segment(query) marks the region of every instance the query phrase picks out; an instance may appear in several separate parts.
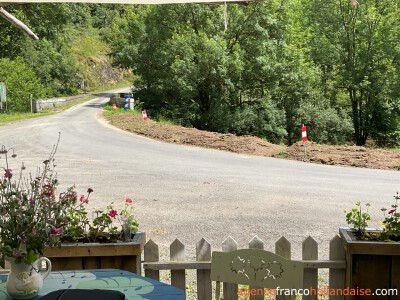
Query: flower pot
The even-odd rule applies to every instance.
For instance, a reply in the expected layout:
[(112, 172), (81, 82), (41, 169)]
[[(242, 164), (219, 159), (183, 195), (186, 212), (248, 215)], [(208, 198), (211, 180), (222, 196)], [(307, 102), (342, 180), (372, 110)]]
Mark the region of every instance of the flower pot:
[(141, 257), (146, 241), (146, 234), (143, 232), (139, 232), (135, 234), (130, 242), (104, 243), (74, 243), (62, 244), (60, 248), (55, 247), (51, 248), (46, 248), (44, 252), (44, 256), (51, 258), (53, 266), (53, 270), (70, 270), (93, 269), (110, 268), (121, 269), (140, 274), (141, 272)]
[[(51, 263), (49, 259), (42, 257), (30, 265), (22, 262), (17, 264), (14, 259), (8, 258), (7, 260), (10, 264), (10, 272), (7, 279), (6, 286), (7, 292), (11, 298), (16, 299), (31, 299), (35, 297), (39, 292), (43, 285), (43, 280), (47, 277), (51, 270)], [(40, 271), (40, 267), (43, 260), (47, 263), (47, 270), (42, 272)]]
[[(373, 292), (377, 289), (396, 289), (400, 287), (400, 242), (369, 241), (355, 240), (354, 235), (354, 230), (342, 228), (339, 231), (346, 253), (346, 262), (347, 266), (346, 273), (346, 286), (350, 288), (369, 289)], [(400, 295), (396, 296), (390, 295), (376, 297), (378, 296), (352, 296), (351, 299), (400, 299)]]

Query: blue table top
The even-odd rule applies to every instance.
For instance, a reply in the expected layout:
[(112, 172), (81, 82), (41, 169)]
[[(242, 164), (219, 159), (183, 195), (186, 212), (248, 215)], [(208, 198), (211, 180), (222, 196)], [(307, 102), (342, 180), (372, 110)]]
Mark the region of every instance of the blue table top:
[[(103, 289), (116, 290), (125, 294), (127, 300), (136, 300), (140, 299), (157, 300), (185, 300), (184, 291), (175, 287), (171, 286), (149, 278), (143, 277), (137, 274), (122, 270), (110, 269), (99, 269), (97, 270), (56, 271), (50, 273), (48, 277), (44, 280), (44, 284), (35, 300), (53, 291), (61, 289)], [(7, 274), (0, 275), (0, 300), (11, 300), (6, 292), (6, 286)]]

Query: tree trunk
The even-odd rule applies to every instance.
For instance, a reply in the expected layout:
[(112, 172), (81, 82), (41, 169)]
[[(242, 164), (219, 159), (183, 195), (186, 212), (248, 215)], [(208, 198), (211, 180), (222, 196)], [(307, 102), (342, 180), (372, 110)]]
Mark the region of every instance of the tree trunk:
[(365, 123), (366, 123), (363, 116), (362, 103), (363, 100), (361, 96), (357, 97), (357, 90), (349, 86), (348, 90), (350, 99), (352, 106), (352, 115), (354, 130), (354, 142), (355, 140), (357, 146), (364, 146), (368, 137), (368, 133), (365, 129)]

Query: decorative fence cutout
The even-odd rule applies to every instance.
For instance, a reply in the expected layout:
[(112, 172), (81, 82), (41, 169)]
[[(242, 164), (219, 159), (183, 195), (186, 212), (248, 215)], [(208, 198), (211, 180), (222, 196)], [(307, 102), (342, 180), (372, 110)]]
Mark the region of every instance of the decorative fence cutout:
[[(151, 240), (148, 241), (144, 248), (144, 260), (143, 265), (145, 272), (145, 276), (154, 279), (159, 280), (159, 270), (172, 270), (171, 275), (171, 284), (182, 289), (186, 286), (185, 270), (192, 269), (197, 270), (197, 300), (212, 300), (212, 283), (210, 278), (211, 260), (211, 245), (203, 238), (196, 245), (196, 261), (185, 261), (184, 255), (185, 247), (178, 239), (171, 244), (170, 251), (171, 261), (159, 261), (159, 252), (158, 245)], [(346, 266), (344, 249), (340, 237), (337, 235), (331, 239), (329, 249), (329, 260), (318, 260), (318, 244), (311, 236), (304, 240), (302, 244), (302, 262), (304, 266), (304, 273), (303, 288), (311, 288), (318, 289), (318, 269), (329, 269), (329, 288), (341, 289), (345, 289), (345, 270)], [(275, 253), (287, 259), (291, 259), (291, 244), (285, 237), (281, 237), (275, 244)], [(224, 299), (234, 300), (238, 299), (238, 285), (224, 283), (223, 290)], [(230, 236), (222, 242), (222, 252), (228, 252), (233, 251), (238, 249), (238, 243)], [(255, 236), (249, 243), (249, 249), (264, 249), (264, 243), (259, 237)], [(305, 300), (311, 299), (315, 300), (319, 299), (316, 295), (304, 296), (301, 298)], [(294, 297), (286, 296), (277, 296), (277, 299), (295, 299)], [(344, 299), (344, 296), (329, 296), (329, 299)], [(264, 299), (263, 296), (251, 296), (250, 300), (259, 299)]]

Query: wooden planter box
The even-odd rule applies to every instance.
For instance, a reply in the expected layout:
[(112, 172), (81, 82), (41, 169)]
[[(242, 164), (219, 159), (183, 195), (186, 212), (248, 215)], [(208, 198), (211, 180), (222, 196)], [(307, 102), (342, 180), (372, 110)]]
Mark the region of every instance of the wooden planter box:
[(123, 242), (104, 244), (96, 243), (68, 244), (64, 244), (60, 247), (46, 248), (44, 252), (44, 256), (50, 259), (52, 263), (52, 270), (56, 271), (61, 270), (101, 269), (108, 268), (122, 269), (139, 274), (141, 274), (141, 257), (146, 241), (146, 237), (145, 233), (140, 232), (135, 234), (131, 242)]
[(346, 273), (346, 287), (353, 288), (358, 288), (369, 289), (373, 292), (377, 289), (398, 289), (399, 295), (377, 296), (352, 296), (351, 299), (381, 299), (400, 300), (400, 242), (361, 241), (353, 240), (353, 234), (351, 230), (341, 228), (339, 231), (346, 253), (346, 262), (347, 266)]

